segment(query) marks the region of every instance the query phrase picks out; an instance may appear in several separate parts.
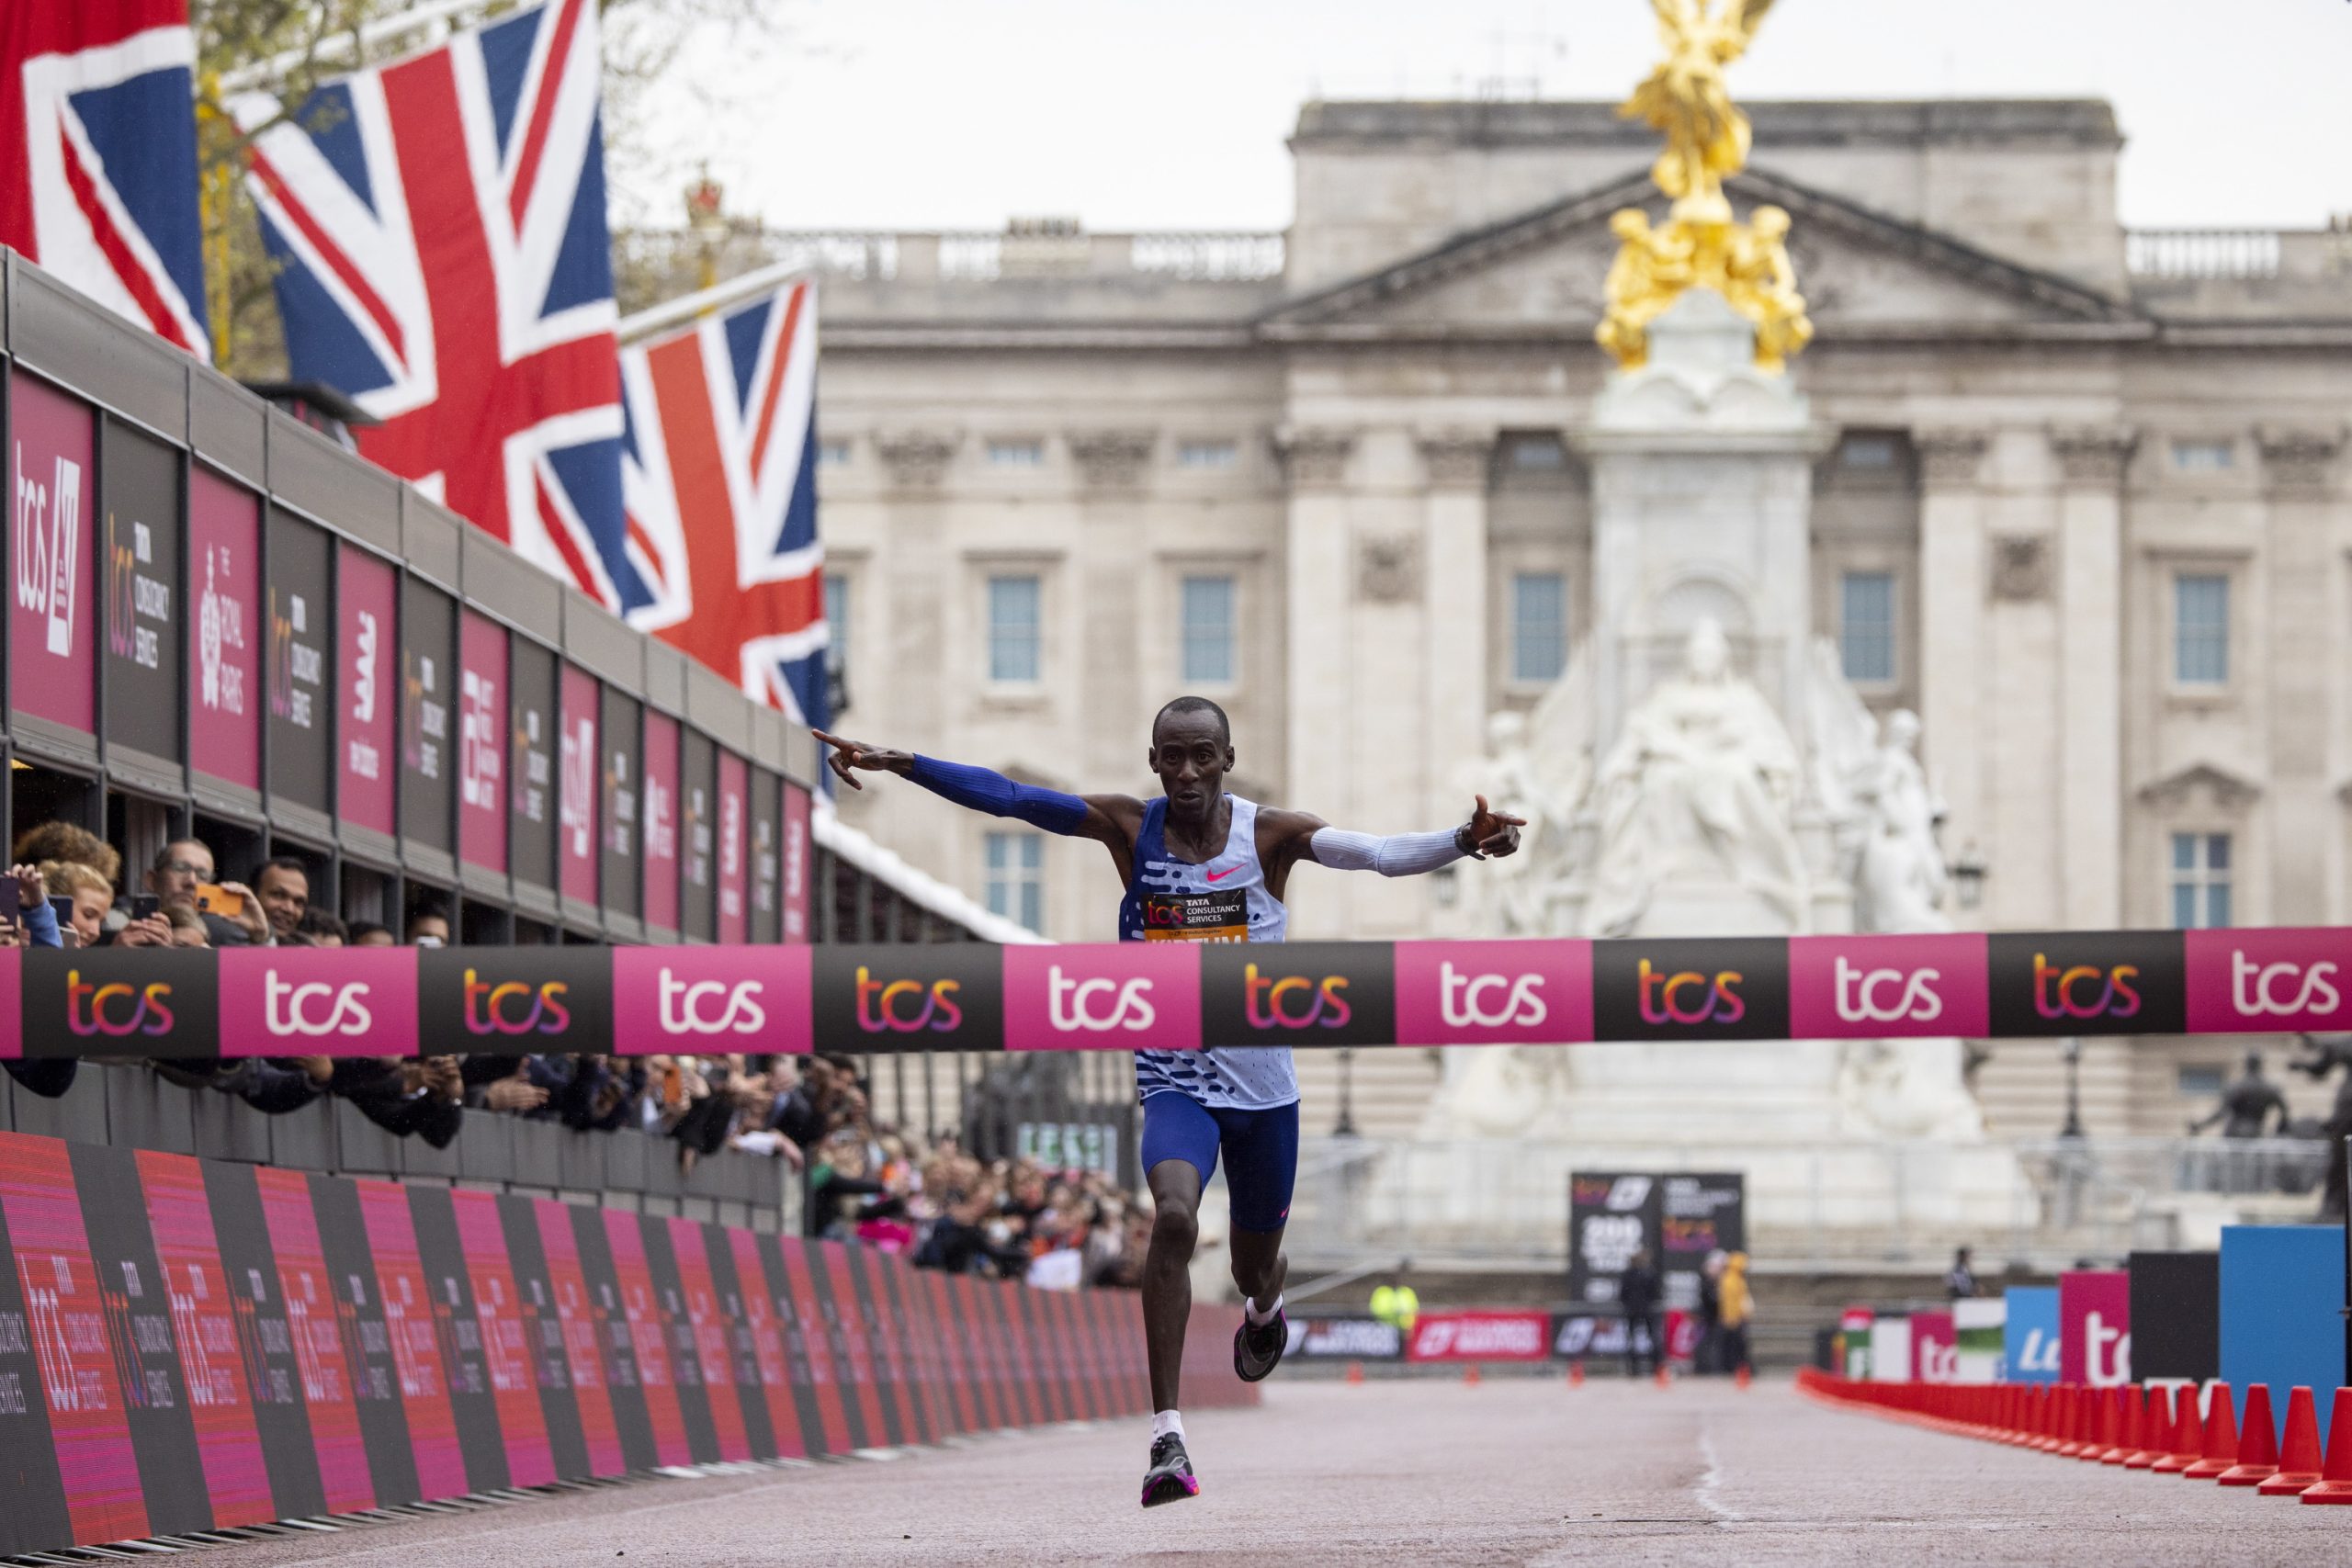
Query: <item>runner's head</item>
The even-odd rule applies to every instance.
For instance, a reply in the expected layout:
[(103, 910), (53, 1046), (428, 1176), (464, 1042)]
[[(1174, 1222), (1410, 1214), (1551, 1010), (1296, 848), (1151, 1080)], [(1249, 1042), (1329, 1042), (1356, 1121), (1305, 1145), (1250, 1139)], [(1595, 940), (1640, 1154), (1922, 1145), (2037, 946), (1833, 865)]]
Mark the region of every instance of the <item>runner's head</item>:
[(1171, 817), (1193, 824), (1204, 820), (1215, 808), (1223, 792), (1223, 779), (1234, 761), (1228, 717), (1216, 704), (1204, 697), (1186, 695), (1169, 702), (1155, 717), (1148, 763), (1162, 784)]

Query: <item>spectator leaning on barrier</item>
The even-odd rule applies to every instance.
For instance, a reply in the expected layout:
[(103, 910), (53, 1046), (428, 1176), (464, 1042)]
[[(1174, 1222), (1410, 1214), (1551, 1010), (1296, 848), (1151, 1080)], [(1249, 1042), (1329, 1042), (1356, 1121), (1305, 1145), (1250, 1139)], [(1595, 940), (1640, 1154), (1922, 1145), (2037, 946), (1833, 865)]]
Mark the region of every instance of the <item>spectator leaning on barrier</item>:
[[(54, 909), (47, 903), (48, 890), (42, 872), (36, 864), (13, 865), (9, 873), (17, 883), (20, 914), (16, 920), (0, 920), (0, 946), (61, 947), (64, 944)], [(76, 1077), (78, 1064), (71, 1058), (26, 1062), (12, 1058), (0, 1061), (0, 1065), (22, 1088), (45, 1098), (56, 1098), (68, 1092)]]
[(166, 905), (163, 913), (171, 929), (171, 939), (173, 946), (189, 948), (206, 948), (211, 946), (209, 930), (203, 916), (190, 907)]
[[(200, 840), (190, 838), (172, 840), (161, 850), (145, 875), (146, 889), (157, 897), (166, 912), (182, 908), (195, 911), (200, 886), (215, 883), (215, 856)], [(270, 931), (257, 897), (243, 883), (216, 884), (243, 902), (240, 913), (233, 915), (204, 914), (209, 946), (266, 943)]]
[(419, 906), (410, 918), (407, 929), (407, 944), (420, 947), (447, 947), (451, 940), (450, 921), (446, 908), (436, 903), (426, 903)]
[(98, 946), (105, 933), (106, 918), (112, 907), (113, 886), (104, 874), (85, 862), (45, 860), (38, 867), (51, 896), (71, 897), (71, 914), (63, 928), (64, 945), (78, 947)]
[(343, 920), (322, 908), (311, 908), (307, 910), (297, 925), (297, 934), (307, 939), (311, 946), (323, 948), (339, 948), (348, 945), (348, 930)]
[(303, 862), (291, 856), (278, 856), (263, 863), (252, 880), (274, 944), (294, 936), (309, 906), (310, 892), (308, 870)]
[(33, 826), (18, 835), (12, 856), (15, 863), (71, 862), (87, 866), (97, 873), (111, 887), (119, 880), (122, 863), (119, 852), (96, 835), (74, 824), (55, 820)]
[(388, 928), (371, 921), (354, 921), (347, 927), (347, 945), (354, 947), (390, 948), (400, 945), (393, 934)]

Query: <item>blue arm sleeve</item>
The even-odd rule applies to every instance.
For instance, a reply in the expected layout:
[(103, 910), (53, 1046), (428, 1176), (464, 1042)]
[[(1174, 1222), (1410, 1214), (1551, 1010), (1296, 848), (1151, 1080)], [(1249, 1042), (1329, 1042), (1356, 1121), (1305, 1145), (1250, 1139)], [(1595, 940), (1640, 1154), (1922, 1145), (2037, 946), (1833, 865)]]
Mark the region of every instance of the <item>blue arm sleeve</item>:
[(968, 808), (995, 816), (1013, 818), (1051, 832), (1069, 836), (1077, 832), (1088, 815), (1084, 801), (1075, 795), (1017, 783), (987, 768), (949, 762), (918, 754), (910, 778), (939, 795)]
[(20, 909), (26, 931), (26, 940), (28, 946), (61, 948), (62, 943), (53, 907), (44, 899)]

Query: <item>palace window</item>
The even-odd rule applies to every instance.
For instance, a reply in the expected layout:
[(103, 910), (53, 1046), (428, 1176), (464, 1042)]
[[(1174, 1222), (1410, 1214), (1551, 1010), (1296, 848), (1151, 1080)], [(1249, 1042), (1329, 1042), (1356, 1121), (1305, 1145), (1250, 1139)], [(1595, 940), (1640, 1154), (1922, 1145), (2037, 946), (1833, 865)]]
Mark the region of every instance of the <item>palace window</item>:
[(985, 451), (988, 463), (994, 467), (1039, 468), (1044, 464), (1044, 445), (1040, 439), (992, 439), (986, 443)]
[(1897, 449), (1895, 436), (1879, 434), (1855, 434), (1847, 435), (1840, 444), (1838, 458), (1841, 466), (1850, 470), (1884, 471), (1896, 466)]
[(1042, 580), (1034, 575), (992, 576), (989, 581), (989, 669), (991, 682), (1012, 683), (1035, 683), (1041, 679)]
[(2183, 472), (2211, 472), (2230, 469), (2234, 464), (2234, 443), (2225, 439), (2199, 439), (2196, 440), (2176, 440), (2171, 445), (2172, 464), (2176, 470)]
[(1522, 472), (1555, 472), (1566, 468), (1566, 455), (1558, 438), (1548, 434), (1510, 436), (1505, 447), (1509, 468)]
[(837, 677), (846, 679), (851, 649), (851, 600), (849, 581), (842, 573), (828, 572), (823, 576), (823, 600), (827, 637), (825, 658), (827, 669)]
[(1511, 652), (1511, 679), (1516, 682), (1543, 683), (1556, 680), (1565, 667), (1567, 634), (1565, 577), (1558, 572), (1521, 572), (1512, 577), (1510, 610)]
[(1227, 575), (1185, 576), (1182, 583), (1181, 629), (1182, 680), (1189, 684), (1229, 684), (1234, 679), (1235, 609), (1235, 581)]
[(850, 460), (850, 442), (842, 438), (830, 438), (820, 441), (817, 457), (819, 466), (830, 468), (845, 466)]
[(1838, 640), (1842, 671), (1848, 680), (1860, 685), (1889, 685), (1896, 681), (1896, 631), (1895, 579), (1887, 571), (1849, 571), (1841, 574)]
[(990, 913), (1011, 919), (1033, 932), (1042, 932), (1043, 837), (1037, 833), (990, 831), (985, 835), (985, 903)]
[(2228, 577), (2221, 574), (2186, 573), (2175, 577), (2175, 682), (2184, 686), (2222, 686), (2229, 680), (2230, 607)]
[(2170, 877), (2172, 926), (2180, 929), (2228, 928), (2232, 920), (2232, 841), (2228, 833), (2176, 832), (2170, 835)]
[(2177, 1069), (2177, 1091), (2182, 1098), (2198, 1099), (2211, 1099), (2219, 1096), (2224, 1089), (2224, 1068), (2219, 1065), (2206, 1064), (2182, 1064)]
[(1238, 445), (1233, 439), (1218, 440), (1186, 440), (1179, 442), (1176, 450), (1176, 463), (1181, 469), (1226, 469), (1234, 468), (1238, 461)]

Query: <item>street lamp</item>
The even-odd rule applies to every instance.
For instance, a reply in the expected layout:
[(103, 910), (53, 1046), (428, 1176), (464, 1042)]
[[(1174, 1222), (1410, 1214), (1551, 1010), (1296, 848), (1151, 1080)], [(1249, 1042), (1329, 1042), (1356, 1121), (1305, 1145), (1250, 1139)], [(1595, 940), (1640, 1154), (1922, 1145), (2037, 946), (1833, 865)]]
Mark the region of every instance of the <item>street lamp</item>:
[(1972, 840), (1963, 848), (1960, 854), (1947, 868), (1958, 905), (1962, 910), (1973, 910), (1980, 907), (1985, 880), (1989, 868)]
[(1338, 1117), (1331, 1133), (1334, 1137), (1354, 1137), (1360, 1135), (1352, 1119), (1351, 1100), (1352, 1048), (1341, 1048), (1337, 1052), (1340, 1070), (1340, 1088)]
[(2066, 1100), (2064, 1122), (2059, 1134), (2060, 1139), (2076, 1142), (2086, 1141), (2087, 1136), (2081, 1119), (2080, 1094), (2080, 1063), (2083, 1048), (2078, 1037), (2064, 1037), (2059, 1042), (2060, 1054), (2066, 1071)]

